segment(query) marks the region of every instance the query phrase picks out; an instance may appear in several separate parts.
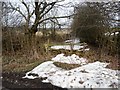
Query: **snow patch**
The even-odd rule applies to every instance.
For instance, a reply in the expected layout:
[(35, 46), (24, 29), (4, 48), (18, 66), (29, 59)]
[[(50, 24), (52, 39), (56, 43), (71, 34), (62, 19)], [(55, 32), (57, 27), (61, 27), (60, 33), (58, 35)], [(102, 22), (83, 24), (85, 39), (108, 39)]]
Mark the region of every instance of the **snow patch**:
[(119, 32), (116, 32), (112, 33), (108, 32), (104, 34), (107, 35), (111, 35), (111, 36), (119, 34)]
[(76, 45), (70, 46), (72, 45), (54, 45), (56, 46), (51, 46), (51, 49), (59, 50), (59, 49), (72, 50), (73, 49), (74, 50), (78, 50), (84, 48), (84, 46)]
[(80, 43), (80, 41), (77, 37), (76, 39), (68, 40), (65, 41), (65, 43), (69, 43), (69, 45), (54, 45), (49, 48), (57, 50), (61, 49), (68, 50), (72, 50), (85, 51), (89, 51), (89, 48), (85, 48), (88, 46), (86, 43)]
[(105, 68), (108, 64), (99, 62), (93, 62), (95, 63), (90, 63), (86, 65), (76, 68), (72, 70), (67, 71), (62, 73), (61, 75), (56, 74), (52, 75), (54, 76), (48, 77), (48, 79), (50, 82), (51, 83), (54, 85), (59, 86), (63, 88), (110, 88), (115, 87), (113, 88), (118, 88), (118, 76), (115, 75), (117, 75), (117, 71), (113, 70), (112, 70)]
[(116, 33), (111, 33), (111, 35), (116, 35), (120, 33), (118, 32), (114, 32)]
[[(55, 58), (51, 59), (54, 61), (48, 61), (43, 63), (39, 65), (31, 71), (26, 73), (26, 76), (24, 78), (34, 79), (35, 78), (44, 78), (43, 82), (46, 83), (50, 83), (56, 86), (58, 86), (64, 88), (118, 88), (120, 84), (119, 83), (120, 78), (118, 76), (120, 73), (120, 71), (116, 70), (112, 70), (105, 67), (108, 65), (110, 64), (108, 63), (103, 63), (98, 61), (84, 65), (81, 66), (70, 70), (65, 70), (54, 65), (53, 63), (57, 61), (58, 62), (63, 62), (68, 63), (72, 64), (71, 63), (68, 59), (70, 58), (70, 60), (77, 61), (77, 59), (83, 61), (85, 61), (84, 60), (80, 58), (76, 55), (74, 54), (70, 56), (66, 56), (65, 58), (64, 54), (59, 54)], [(30, 77), (30, 73), (32, 73), (39, 75), (37, 76), (33, 76), (31, 75)], [(79, 60), (77, 63), (79, 62), (80, 64)]]
[(26, 78), (33, 79), (38, 78), (38, 77), (29, 75), (29, 74), (34, 73), (34, 74), (38, 74), (39, 77), (46, 77), (47, 77), (51, 75), (55, 73), (53, 72), (60, 71), (61, 73), (62, 69), (57, 67), (53, 64), (53, 61), (49, 61), (45, 62), (41, 64), (36, 67), (31, 71), (27, 73), (26, 72), (26, 76), (22, 78)]
[(77, 37), (76, 39), (66, 40), (65, 43), (71, 43), (75, 44), (80, 43), (80, 41)]
[(84, 58), (79, 58), (79, 56), (78, 56), (74, 54), (73, 54), (70, 56), (64, 56), (63, 52), (62, 54), (59, 54), (55, 57), (51, 59), (54, 61), (63, 63), (72, 64), (78, 64), (82, 65), (86, 64), (87, 60)]

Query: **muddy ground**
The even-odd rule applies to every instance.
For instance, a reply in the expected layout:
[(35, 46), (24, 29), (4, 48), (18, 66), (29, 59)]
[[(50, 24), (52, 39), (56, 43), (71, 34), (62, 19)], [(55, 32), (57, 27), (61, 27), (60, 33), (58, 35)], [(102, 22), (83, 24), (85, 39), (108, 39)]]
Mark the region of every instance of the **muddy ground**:
[(53, 84), (47, 83), (42, 83), (41, 80), (43, 79), (37, 79), (39, 78), (31, 80), (29, 79), (24, 79), (21, 77), (25, 76), (25, 73), (15, 73), (7, 72), (3, 72), (2, 75), (2, 88), (3, 86), (2, 90), (16, 90), (21, 89), (22, 90), (26, 90), (30, 89), (31, 90), (32, 89), (33, 90), (37, 89), (42, 90), (44, 89), (49, 90), (68, 90), (66, 89), (65, 89), (58, 87), (51, 85)]

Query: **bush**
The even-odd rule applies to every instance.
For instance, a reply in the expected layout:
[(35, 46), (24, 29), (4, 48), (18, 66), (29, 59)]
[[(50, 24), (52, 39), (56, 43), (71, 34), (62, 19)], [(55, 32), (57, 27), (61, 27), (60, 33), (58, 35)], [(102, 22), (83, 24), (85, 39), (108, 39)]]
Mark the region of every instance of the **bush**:
[(117, 45), (116, 43), (117, 47), (117, 49), (119, 56), (120, 54), (120, 31), (117, 37)]
[(104, 18), (98, 10), (92, 7), (86, 6), (88, 5), (82, 5), (84, 6), (79, 6), (77, 10), (76, 9), (77, 15), (74, 17), (72, 25), (72, 29), (75, 30), (72, 32), (75, 32), (76, 36), (80, 38), (81, 41), (89, 43), (94, 45), (98, 45), (101, 41), (101, 38), (102, 40), (104, 35), (103, 34), (105, 30), (105, 26), (104, 28), (102, 21), (104, 20)]

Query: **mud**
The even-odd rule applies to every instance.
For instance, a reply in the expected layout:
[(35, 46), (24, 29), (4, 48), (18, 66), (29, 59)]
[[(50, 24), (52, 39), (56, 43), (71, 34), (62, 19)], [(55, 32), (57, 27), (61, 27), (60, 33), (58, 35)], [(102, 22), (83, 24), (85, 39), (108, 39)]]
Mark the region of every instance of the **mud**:
[(30, 80), (32, 79), (25, 79), (21, 77), (25, 76), (25, 73), (17, 73), (13, 72), (15, 73), (11, 72), (3, 72), (2, 75), (2, 90), (17, 90), (19, 89), (24, 90), (28, 90), (28, 89), (32, 90), (30, 89), (35, 90), (35, 89), (42, 90), (44, 89), (49, 90), (66, 90), (68, 89), (64, 89), (53, 85), (49, 83), (42, 83), (42, 79), (39, 78), (35, 79)]

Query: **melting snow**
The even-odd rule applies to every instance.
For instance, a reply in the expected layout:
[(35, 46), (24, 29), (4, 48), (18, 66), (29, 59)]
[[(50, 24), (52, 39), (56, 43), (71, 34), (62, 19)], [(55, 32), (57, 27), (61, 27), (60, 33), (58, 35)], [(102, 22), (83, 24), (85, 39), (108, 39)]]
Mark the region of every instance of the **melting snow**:
[(110, 32), (106, 32), (108, 33), (105, 33), (105, 35), (115, 35), (119, 34), (119, 32), (115, 32), (110, 34)]
[[(61, 68), (55, 66), (53, 63), (57, 61), (57, 62), (61, 62), (70, 63), (69, 58), (74, 61), (78, 59), (78, 60), (82, 61), (86, 61), (86, 59), (82, 58), (84, 59), (79, 58), (78, 56), (74, 54), (70, 56), (66, 56), (65, 58), (64, 54), (60, 54), (56, 56), (56, 57), (52, 59), (54, 61), (48, 61), (41, 64), (32, 70), (33, 71), (28, 72), (24, 78), (34, 79), (35, 78), (46, 78), (42, 81), (47, 83), (49, 83), (48, 82), (56, 86), (58, 86), (64, 88), (112, 88), (110, 87), (118, 88), (118, 84), (120, 85), (118, 82), (120, 79), (118, 76), (118, 75), (120, 72), (120, 71), (116, 70), (112, 70), (105, 67), (110, 63), (103, 63), (98, 61), (93, 63), (89, 63), (85, 65), (83, 65), (77, 68), (69, 70), (65, 70)], [(31, 74), (36, 74), (39, 76), (33, 76), (29, 74), (33, 73)], [(79, 61), (77, 62), (81, 63)]]
[(114, 32), (116, 33), (111, 33), (111, 35), (116, 35), (120, 33), (118, 32)]
[(77, 45), (73, 45), (73, 47), (70, 46), (72, 45), (54, 45), (56, 46), (51, 46), (52, 49), (56, 49), (57, 50), (62, 49), (69, 50), (73, 49), (74, 50), (78, 50), (84, 48), (84, 46)]
[(89, 51), (90, 49), (91, 48), (86, 48), (85, 51)]
[[(80, 43), (79, 39), (75, 38), (77, 39), (67, 40), (66, 39), (65, 43), (69, 43), (73, 45), (57, 45), (51, 46), (51, 49), (59, 50), (59, 49), (72, 50), (85, 51), (89, 51), (89, 48), (85, 48), (87, 47), (87, 44), (85, 43)], [(78, 43), (79, 43), (79, 44), (78, 45)], [(74, 45), (75, 44), (77, 45)]]
[(80, 41), (77, 37), (76, 39), (68, 40), (65, 41), (65, 43), (74, 43), (72, 44), (80, 43)]
[(52, 58), (53, 61), (65, 63), (72, 64), (78, 64), (82, 65), (86, 64), (86, 61), (88, 61), (84, 58), (79, 58), (79, 56), (78, 56), (74, 54), (73, 54), (70, 56), (64, 56), (63, 52), (62, 54), (58, 54), (56, 57)]

